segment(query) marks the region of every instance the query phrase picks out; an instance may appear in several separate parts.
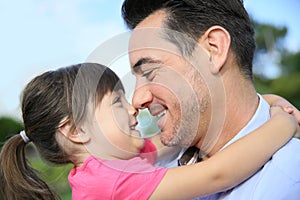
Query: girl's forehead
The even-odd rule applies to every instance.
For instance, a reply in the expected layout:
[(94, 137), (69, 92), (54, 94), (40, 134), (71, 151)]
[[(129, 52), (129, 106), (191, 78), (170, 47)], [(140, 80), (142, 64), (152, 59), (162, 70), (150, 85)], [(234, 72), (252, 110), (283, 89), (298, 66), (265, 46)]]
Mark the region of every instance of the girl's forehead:
[(124, 96), (125, 94), (125, 92), (121, 89), (117, 89), (119, 90), (113, 90), (115, 91), (111, 92), (112, 94), (110, 95), (120, 95)]
[(120, 90), (109, 91), (104, 95), (102, 101), (105, 100), (110, 100), (111, 102), (111, 98), (113, 98), (117, 96), (123, 96), (121, 97), (125, 96), (125, 94), (123, 90), (119, 89)]

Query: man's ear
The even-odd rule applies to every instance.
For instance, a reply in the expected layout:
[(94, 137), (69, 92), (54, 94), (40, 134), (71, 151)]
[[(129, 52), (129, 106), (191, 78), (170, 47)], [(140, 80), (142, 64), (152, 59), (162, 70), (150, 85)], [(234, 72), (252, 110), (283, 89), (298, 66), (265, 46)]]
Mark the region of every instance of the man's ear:
[(204, 48), (208, 51), (210, 58), (209, 57), (211, 64), (212, 62), (212, 67), (211, 71), (215, 74), (220, 72), (228, 57), (229, 49), (230, 49), (231, 39), (230, 35), (227, 30), (220, 26), (212, 26), (206, 31), (200, 39), (200, 41), (203, 45)]
[(88, 134), (79, 127), (75, 127), (71, 124), (69, 120), (65, 119), (63, 119), (60, 124), (58, 130), (58, 131), (71, 141), (75, 143), (87, 143), (90, 139), (90, 138), (89, 134)]

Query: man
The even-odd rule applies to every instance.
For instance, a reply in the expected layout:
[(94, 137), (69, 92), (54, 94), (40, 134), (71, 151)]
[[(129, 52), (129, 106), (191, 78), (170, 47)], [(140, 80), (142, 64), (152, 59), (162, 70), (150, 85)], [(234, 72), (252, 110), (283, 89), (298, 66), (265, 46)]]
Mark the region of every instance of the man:
[[(254, 31), (248, 15), (241, 0), (125, 0), (122, 9), (123, 17), (129, 28), (133, 30), (129, 46), (129, 54), (131, 67), (136, 79), (136, 88), (133, 98), (133, 105), (139, 109), (148, 108), (151, 114), (158, 117), (158, 126), (161, 130), (161, 140), (164, 145), (171, 146), (179, 145), (183, 147), (194, 146), (198, 147), (205, 156), (211, 156), (258, 127), (269, 119), (269, 105), (255, 90), (252, 79), (252, 64), (255, 48)], [(276, 153), (270, 161), (258, 172), (243, 183), (232, 189), (224, 192), (205, 197), (202, 199), (300, 199), (300, 193), (300, 140), (293, 139)]]

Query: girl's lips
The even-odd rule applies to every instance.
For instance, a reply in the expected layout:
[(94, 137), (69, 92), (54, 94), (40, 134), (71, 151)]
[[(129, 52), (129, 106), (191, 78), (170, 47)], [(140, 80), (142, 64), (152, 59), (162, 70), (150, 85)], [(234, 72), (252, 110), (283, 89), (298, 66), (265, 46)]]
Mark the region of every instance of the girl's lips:
[(139, 137), (140, 139), (141, 136), (140, 131), (134, 129), (133, 131), (131, 128), (131, 135), (135, 137)]

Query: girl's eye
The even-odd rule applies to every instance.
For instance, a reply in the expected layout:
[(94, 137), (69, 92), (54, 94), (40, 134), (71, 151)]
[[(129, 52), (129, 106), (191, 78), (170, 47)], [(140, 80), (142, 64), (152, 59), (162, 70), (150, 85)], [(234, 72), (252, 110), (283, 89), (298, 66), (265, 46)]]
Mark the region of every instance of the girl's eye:
[(113, 104), (120, 103), (121, 103), (121, 98), (119, 96), (115, 98), (114, 97)]

